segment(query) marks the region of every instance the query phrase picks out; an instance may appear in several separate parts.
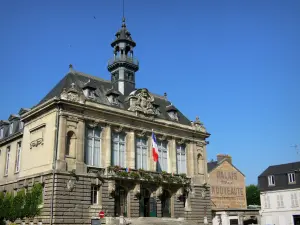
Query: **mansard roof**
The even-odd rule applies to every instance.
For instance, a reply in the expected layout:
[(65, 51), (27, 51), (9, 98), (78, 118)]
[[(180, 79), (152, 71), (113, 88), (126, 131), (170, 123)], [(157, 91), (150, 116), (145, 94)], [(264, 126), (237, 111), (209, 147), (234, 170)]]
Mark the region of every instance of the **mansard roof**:
[(300, 161), (298, 162), (288, 163), (284, 164), (276, 165), (269, 166), (266, 170), (262, 172), (259, 176), (260, 177), (272, 175), (276, 175), (283, 174), (291, 173), (296, 171), (300, 172)]
[[(107, 97), (107, 93), (112, 91), (112, 85), (111, 81), (109, 81), (93, 76), (71, 69), (65, 76), (62, 80), (58, 82), (56, 86), (41, 100), (39, 104), (40, 104), (52, 98), (60, 96), (64, 89), (68, 89), (74, 87), (78, 92), (83, 93), (83, 88), (88, 82), (92, 84), (96, 87), (95, 92), (95, 98), (90, 100), (96, 102), (100, 104), (108, 105), (112, 107), (122, 108), (120, 109), (128, 110), (130, 106), (127, 100), (129, 96), (124, 96), (122, 93), (118, 92), (119, 95), (118, 98), (120, 104), (116, 105), (112, 105), (109, 101)], [(162, 96), (150, 93), (154, 99), (153, 105), (158, 106), (159, 114), (155, 117), (162, 119), (173, 121), (169, 116), (167, 112), (168, 108), (171, 104), (164, 96)], [(186, 125), (191, 125), (190, 120), (186, 117), (178, 110), (177, 114), (178, 116), (178, 123)]]

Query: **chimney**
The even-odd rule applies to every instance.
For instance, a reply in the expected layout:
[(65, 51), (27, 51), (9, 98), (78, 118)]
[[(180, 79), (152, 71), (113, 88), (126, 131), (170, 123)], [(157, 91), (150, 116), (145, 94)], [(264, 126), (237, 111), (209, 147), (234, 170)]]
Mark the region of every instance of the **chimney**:
[(224, 154), (218, 154), (217, 157), (217, 161), (219, 162), (223, 160), (224, 159), (225, 159), (230, 163), (232, 164), (232, 157), (230, 155)]

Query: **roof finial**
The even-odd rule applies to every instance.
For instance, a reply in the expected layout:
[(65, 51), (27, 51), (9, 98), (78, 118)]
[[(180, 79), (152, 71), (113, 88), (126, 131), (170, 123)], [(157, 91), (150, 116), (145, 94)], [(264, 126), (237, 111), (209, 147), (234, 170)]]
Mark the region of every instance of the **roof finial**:
[(164, 96), (164, 98), (167, 99), (167, 93), (165, 91)]

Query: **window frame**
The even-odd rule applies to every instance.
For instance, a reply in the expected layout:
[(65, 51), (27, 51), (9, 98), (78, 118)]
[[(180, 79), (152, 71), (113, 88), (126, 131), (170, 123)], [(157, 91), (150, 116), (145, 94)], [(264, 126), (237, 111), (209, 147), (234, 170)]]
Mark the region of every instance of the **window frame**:
[[(187, 174), (187, 148), (186, 150), (187, 146), (184, 144), (177, 144), (176, 147), (176, 168), (177, 174), (181, 174), (182, 173)], [(183, 154), (182, 155), (182, 150), (184, 150), (185, 162), (185, 168), (182, 168), (182, 160), (183, 162), (182, 158)], [(178, 155), (180, 158), (180, 162), (179, 164)], [(179, 169), (179, 165), (180, 163), (180, 167)]]
[(20, 171), (20, 166), (21, 156), (22, 146), (22, 142), (20, 141), (18, 142), (17, 143), (16, 155), (15, 168), (15, 173), (19, 173)]
[(6, 154), (5, 167), (4, 172), (4, 176), (8, 176), (9, 168), (9, 164), (11, 152), (11, 150), (10, 146), (7, 146)]
[[(126, 134), (122, 132), (112, 132), (111, 137), (112, 135), (111, 142), (112, 140), (111, 146), (111, 150), (112, 156), (111, 165), (116, 166), (120, 166), (124, 168), (126, 167)], [(120, 147), (123, 143), (124, 147), (124, 158), (123, 156), (124, 162), (120, 162), (120, 156), (121, 154)], [(118, 157), (117, 161), (119, 162), (114, 162), (115, 151), (114, 146), (116, 145), (118, 146), (117, 155)], [(114, 140), (114, 136), (115, 134), (118, 138), (117, 141)], [(121, 136), (123, 137), (123, 141), (121, 140)]]
[(288, 173), (288, 183), (291, 184), (295, 184), (296, 182), (296, 178), (295, 173)]
[(92, 184), (91, 186), (91, 190), (89, 191), (91, 191), (90, 195), (91, 193), (91, 197), (90, 204), (93, 205), (99, 205), (99, 191), (100, 189), (98, 185), (96, 185)]
[[(101, 127), (97, 126), (93, 127), (89, 126), (86, 127), (85, 142), (85, 162), (88, 166), (95, 167), (101, 167), (102, 165), (101, 161), (102, 159), (101, 153), (102, 151), (102, 133), (103, 129)], [(98, 142), (99, 140), (99, 165), (95, 165), (95, 143)], [(88, 143), (90, 139), (92, 142), (92, 146), (91, 157), (89, 154), (89, 147)], [(98, 130), (99, 130), (99, 137), (96, 137), (95, 135), (95, 131)], [(89, 136), (89, 134), (88, 130), (92, 130), (92, 136)], [(92, 163), (91, 165), (89, 162), (90, 160)]]
[[(162, 171), (168, 172), (168, 163), (169, 159), (168, 150), (168, 141), (164, 140), (159, 141), (158, 139), (157, 143), (158, 151), (158, 155), (157, 172), (163, 172)], [(159, 162), (161, 170), (159, 171), (158, 164)], [(165, 153), (167, 155), (166, 159), (162, 156), (164, 156)], [(163, 145), (165, 142), (165, 148)], [(165, 163), (163, 162), (166, 161)], [(162, 168), (165, 167), (167, 168)]]
[[(136, 160), (136, 169), (140, 169), (148, 170), (148, 165), (149, 149), (149, 145), (148, 138), (146, 137), (137, 137), (135, 142)], [(138, 163), (137, 163), (139, 159), (138, 158), (138, 150), (140, 154), (140, 161), (141, 159), (140, 166), (141, 164), (140, 168), (138, 168)], [(143, 157), (144, 157), (146, 158), (145, 163), (146, 161), (146, 165), (143, 165)], [(145, 142), (147, 143), (143, 144), (143, 140), (147, 141)], [(144, 153), (144, 152), (145, 151), (146, 153), (146, 157)]]
[(268, 178), (268, 186), (275, 186), (275, 176), (273, 175), (269, 175)]
[(24, 122), (22, 121), (20, 121), (19, 126), (19, 130), (22, 130), (24, 127)]

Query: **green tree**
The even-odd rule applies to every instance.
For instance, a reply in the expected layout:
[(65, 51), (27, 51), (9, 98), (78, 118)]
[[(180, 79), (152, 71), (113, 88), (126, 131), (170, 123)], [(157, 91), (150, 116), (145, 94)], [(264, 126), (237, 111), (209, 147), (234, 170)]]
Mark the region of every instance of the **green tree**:
[(25, 217), (29, 218), (33, 218), (36, 216), (40, 215), (41, 211), (40, 205), (41, 205), (43, 200), (42, 199), (43, 188), (41, 184), (37, 183), (32, 187), (31, 191), (26, 193), (25, 198), (25, 202), (24, 207), (22, 211), (22, 216)]
[(250, 186), (249, 184), (246, 188), (247, 205), (260, 205), (260, 192), (257, 185), (251, 184)]
[(1, 225), (5, 224), (4, 219), (4, 212), (3, 205), (4, 197), (4, 193), (2, 192), (0, 192), (0, 225)]
[(13, 198), (11, 211), (11, 215), (9, 220), (12, 222), (14, 222), (17, 218), (23, 219), (23, 209), (25, 201), (25, 192), (22, 188), (22, 190), (18, 191), (16, 196)]

